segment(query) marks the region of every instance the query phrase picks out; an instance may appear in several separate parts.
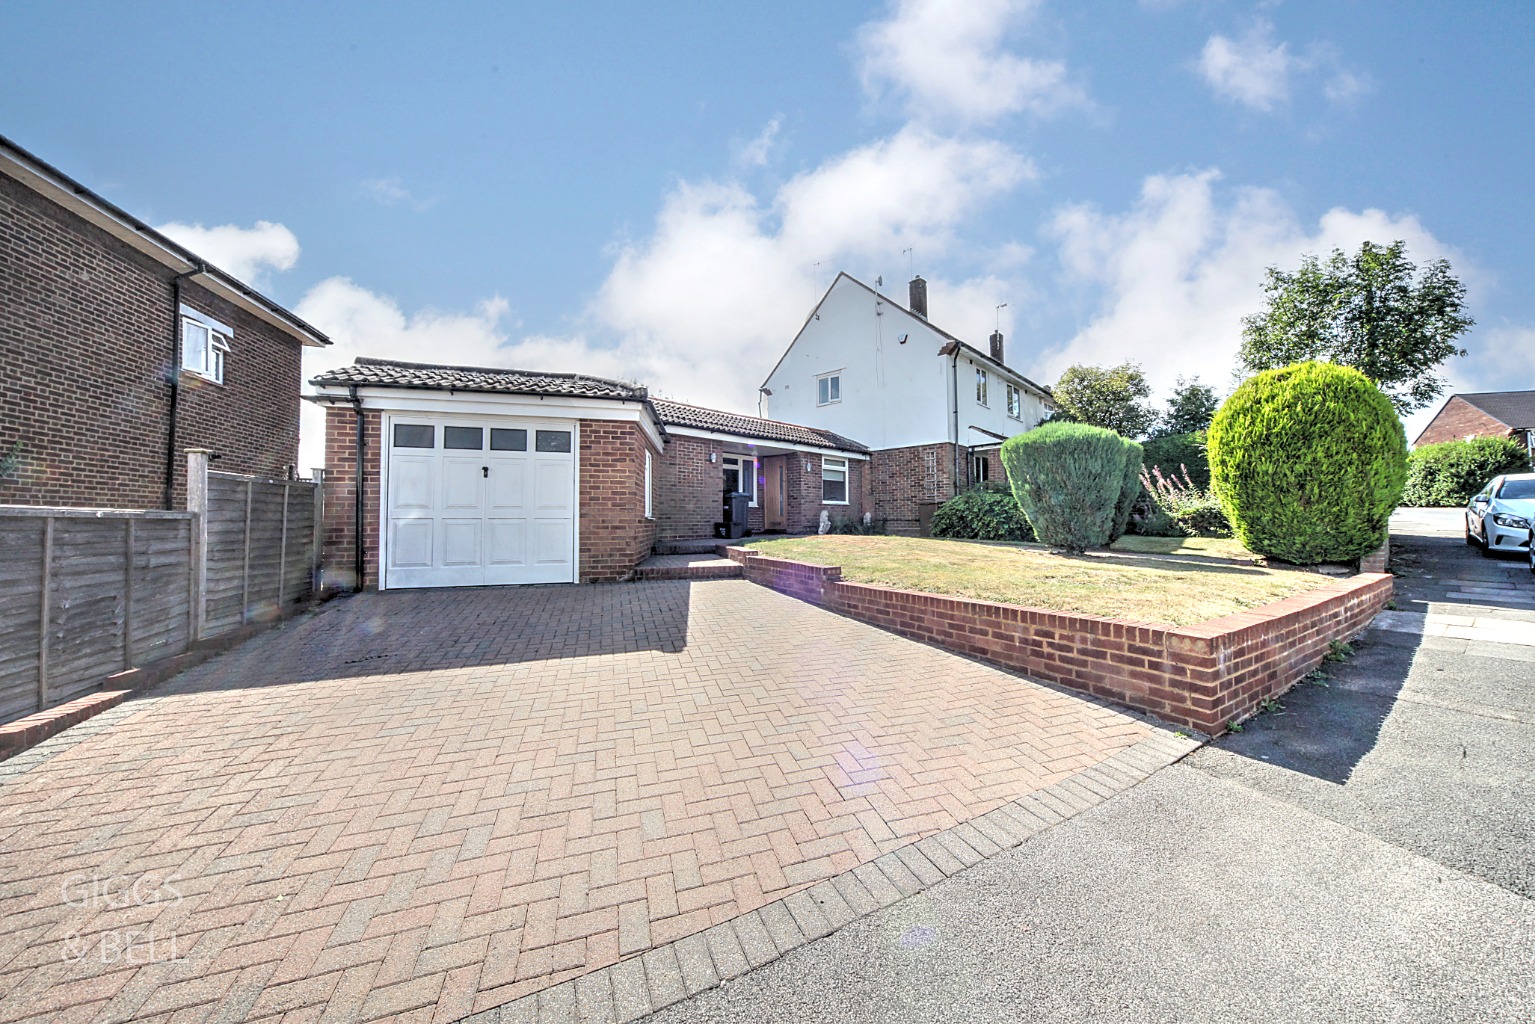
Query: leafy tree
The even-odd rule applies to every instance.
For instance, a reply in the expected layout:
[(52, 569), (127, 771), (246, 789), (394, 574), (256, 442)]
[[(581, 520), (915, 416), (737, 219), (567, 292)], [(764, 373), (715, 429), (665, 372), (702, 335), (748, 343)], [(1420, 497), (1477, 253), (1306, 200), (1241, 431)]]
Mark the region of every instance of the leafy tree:
[(1145, 436), (1156, 421), (1156, 414), (1145, 401), (1152, 392), (1139, 365), (1127, 362), (1113, 368), (1073, 365), (1064, 372), (1052, 391), (1057, 404), (1065, 415), (1057, 418), (1106, 428), (1132, 439)]
[(1366, 241), (1352, 257), (1336, 249), (1325, 265), (1309, 254), (1293, 274), (1270, 266), (1265, 280), (1266, 310), (1245, 318), (1240, 363), (1246, 375), (1314, 359), (1358, 368), (1390, 398), (1399, 414), (1406, 415), (1429, 404), (1445, 390), (1445, 382), (1433, 371), (1450, 357), (1467, 354), (1454, 342), (1475, 323), (1464, 311), (1465, 289), (1444, 259), (1430, 262), (1422, 272), (1407, 258), (1405, 242), (1399, 240), (1385, 247)]
[(1156, 436), (1193, 434), (1207, 429), (1220, 403), (1213, 388), (1201, 383), (1197, 377), (1187, 380), (1181, 376), (1177, 380), (1167, 410), (1157, 427)]

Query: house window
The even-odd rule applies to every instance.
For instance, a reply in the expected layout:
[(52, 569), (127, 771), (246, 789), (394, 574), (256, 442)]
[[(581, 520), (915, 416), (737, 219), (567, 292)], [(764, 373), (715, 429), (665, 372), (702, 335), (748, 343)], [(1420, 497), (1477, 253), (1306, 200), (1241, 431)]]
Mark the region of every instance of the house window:
[(823, 458), (822, 463), (823, 493), (823, 504), (848, 504), (848, 461), (844, 459)]
[(1009, 417), (1022, 420), (1022, 409), (1021, 392), (1019, 388), (1009, 383), (1007, 387), (1007, 413)]
[(653, 513), (653, 455), (647, 448), (644, 454), (644, 518), (649, 519), (654, 518)]
[(749, 504), (754, 508), (757, 504), (757, 483), (756, 460), (750, 457), (726, 456), (722, 459), (725, 490), (747, 493), (749, 497)]
[(979, 405), (984, 406), (988, 406), (988, 374), (986, 370), (978, 367), (976, 370), (976, 400)]
[(183, 304), (180, 309), (182, 340), (182, 369), (219, 384), (223, 383), (226, 357), (230, 351), (231, 328)]
[(972, 454), (972, 466), (971, 483), (976, 484), (986, 482), (989, 478), (989, 460), (985, 454)]
[(818, 378), (818, 405), (823, 406), (840, 402), (841, 398), (840, 389), (840, 372), (823, 375)]

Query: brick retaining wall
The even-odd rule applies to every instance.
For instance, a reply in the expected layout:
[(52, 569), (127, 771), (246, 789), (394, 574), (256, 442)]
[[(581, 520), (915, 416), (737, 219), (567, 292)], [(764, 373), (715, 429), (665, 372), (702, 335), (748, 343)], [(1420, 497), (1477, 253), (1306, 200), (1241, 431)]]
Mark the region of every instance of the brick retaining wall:
[(1356, 636), (1390, 600), (1393, 584), (1389, 574), (1372, 573), (1330, 582), (1310, 592), (1193, 626), (1172, 627), (1036, 609), (841, 581), (841, 569), (766, 557), (741, 547), (731, 547), (729, 556), (742, 563), (748, 580), (886, 630), (1146, 711), (1166, 721), (1211, 733), (1221, 733), (1229, 722), (1249, 715), (1265, 699), (1285, 691), (1321, 663), (1331, 641)]

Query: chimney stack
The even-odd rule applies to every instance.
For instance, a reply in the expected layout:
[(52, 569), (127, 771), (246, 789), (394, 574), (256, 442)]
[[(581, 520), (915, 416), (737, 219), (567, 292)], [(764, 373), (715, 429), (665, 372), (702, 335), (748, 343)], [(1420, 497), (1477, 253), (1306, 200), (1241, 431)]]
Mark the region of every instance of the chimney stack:
[(1004, 340), (1003, 335), (999, 330), (995, 330), (990, 336), (990, 354), (992, 359), (999, 364), (1004, 364)]
[(924, 319), (928, 318), (927, 286), (925, 281), (919, 275), (912, 279), (909, 286), (909, 310)]

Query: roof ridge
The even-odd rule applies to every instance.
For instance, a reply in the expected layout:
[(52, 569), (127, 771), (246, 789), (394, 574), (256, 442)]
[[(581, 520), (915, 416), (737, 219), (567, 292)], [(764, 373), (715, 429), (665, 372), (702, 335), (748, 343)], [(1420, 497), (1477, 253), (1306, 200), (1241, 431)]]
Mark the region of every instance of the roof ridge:
[(769, 423), (794, 427), (820, 433), (841, 437), (833, 431), (827, 429), (789, 421), (779, 420), (767, 417), (697, 405), (666, 398), (654, 398), (651, 400), (695, 410), (738, 417), (764, 423)]
[(455, 364), (425, 363), (376, 357), (358, 356), (354, 361), (354, 365), (390, 366), (399, 368), (456, 372), (482, 373), (494, 375), (516, 375), (596, 382), (616, 385), (639, 390), (647, 390), (644, 385), (633, 382), (572, 372), (535, 370), (511, 367), (486, 367)]

